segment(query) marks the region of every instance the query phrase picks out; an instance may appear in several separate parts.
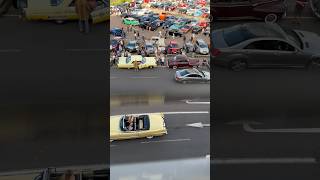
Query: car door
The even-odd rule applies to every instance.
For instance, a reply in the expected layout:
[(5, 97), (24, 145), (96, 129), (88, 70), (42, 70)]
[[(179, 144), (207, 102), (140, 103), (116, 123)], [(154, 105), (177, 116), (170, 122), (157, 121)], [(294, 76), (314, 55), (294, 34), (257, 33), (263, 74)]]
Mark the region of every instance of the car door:
[(269, 67), (276, 66), (275, 62), (280, 63), (280, 61), (275, 61), (275, 57), (276, 59), (280, 58), (279, 53), (277, 50), (277, 45), (276, 47), (277, 41), (275, 40), (257, 40), (250, 43), (245, 47), (244, 48), (242, 53), (247, 57), (247, 60), (248, 66), (261, 67)]
[(280, 41), (275, 41), (278, 43), (275, 43), (275, 54), (276, 52), (275, 58), (272, 59), (272, 64), (275, 66), (286, 67), (290, 67), (305, 66), (306, 63), (305, 58), (302, 53), (295, 48), (295, 47), (288, 43), (284, 41), (278, 40)]
[(201, 76), (197, 74), (190, 74), (188, 75), (187, 75), (189, 83), (190, 82), (201, 82), (202, 80)]
[(180, 67), (188, 68), (189, 67), (189, 63), (187, 59), (180, 59), (179, 61)]

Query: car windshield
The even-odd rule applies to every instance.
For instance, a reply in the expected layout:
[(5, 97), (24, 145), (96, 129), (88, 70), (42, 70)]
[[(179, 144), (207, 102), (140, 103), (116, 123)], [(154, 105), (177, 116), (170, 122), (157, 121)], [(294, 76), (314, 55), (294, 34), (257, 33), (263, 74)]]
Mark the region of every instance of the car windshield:
[(227, 28), (223, 30), (223, 37), (228, 46), (232, 46), (247, 40), (250, 39), (257, 37), (249, 31), (246, 27), (242, 27), (240, 26), (236, 28), (232, 27), (233, 28)]
[(172, 45), (171, 43), (171, 48), (177, 48), (179, 46), (177, 44), (173, 43)]
[(207, 48), (208, 46), (207, 45), (203, 43), (199, 43), (200, 48)]
[(117, 40), (112, 40), (111, 43), (113, 45), (117, 45)]
[(153, 49), (153, 46), (151, 45), (146, 45), (146, 49)]
[(130, 56), (126, 58), (126, 64), (128, 64), (131, 60), (131, 56)]
[(289, 39), (295, 43), (296, 45), (302, 49), (303, 49), (303, 44), (300, 38), (295, 31), (289, 28), (283, 27), (282, 28), (286, 33)]
[(183, 70), (179, 72), (181, 76), (185, 76), (185, 75), (189, 74), (188, 70)]
[(130, 42), (129, 41), (128, 46), (134, 47), (135, 46), (135, 42)]

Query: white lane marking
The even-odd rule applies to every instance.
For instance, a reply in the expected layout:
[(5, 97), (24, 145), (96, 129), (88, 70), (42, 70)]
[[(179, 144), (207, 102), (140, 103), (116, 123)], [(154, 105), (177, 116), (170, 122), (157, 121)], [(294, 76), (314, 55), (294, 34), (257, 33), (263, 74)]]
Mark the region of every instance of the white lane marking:
[(196, 123), (186, 124), (186, 126), (200, 128), (206, 127), (210, 127), (210, 124), (204, 124), (201, 122)]
[(155, 79), (160, 77), (149, 76), (151, 77), (137, 76), (132, 76), (134, 77), (129, 77), (129, 79)]
[(100, 49), (96, 48), (98, 49), (65, 49), (65, 51), (78, 52), (91, 52), (104, 51), (108, 51), (105, 49)]
[(0, 53), (9, 53), (14, 52), (12, 53), (16, 52), (20, 52), (23, 50), (19, 49), (0, 49)]
[(320, 128), (288, 128), (270, 129), (266, 129), (254, 128), (249, 125), (256, 125), (263, 124), (259, 122), (241, 121), (232, 121), (234, 122), (230, 122), (227, 124), (233, 125), (242, 124), (243, 129), (247, 132), (256, 133), (320, 133)]
[[(126, 115), (137, 115), (152, 114), (160, 114), (158, 113), (167, 114), (207, 114), (210, 112), (206, 111), (189, 111), (187, 112), (159, 112), (147, 113), (143, 113), (129, 114)], [(119, 116), (124, 115), (122, 114), (120, 115), (111, 115), (114, 116)]]
[(117, 145), (110, 145), (110, 147), (115, 147), (119, 145)]
[(184, 101), (188, 104), (201, 104), (206, 105), (211, 103), (209, 102), (193, 102), (188, 100)]
[(232, 158), (218, 159), (213, 158), (213, 164), (298, 164), (296, 163), (303, 164), (310, 164), (317, 163), (317, 161), (316, 159), (312, 157), (308, 157), (296, 158), (292, 157), (294, 158)]
[[(73, 170), (77, 170), (96, 169), (105, 169), (107, 168), (107, 164), (91, 164), (93, 165), (88, 165), (70, 166), (56, 167), (57, 171)], [(40, 169), (26, 169), (14, 171), (0, 172), (0, 176), (6, 176), (21, 175), (34, 174), (38, 174), (44, 171), (47, 168), (42, 168)]]
[(110, 79), (118, 79), (120, 77), (110, 77)]
[(166, 140), (152, 141), (146, 141), (140, 142), (143, 144), (155, 143), (170, 142), (178, 142), (187, 141), (191, 141), (191, 139), (169, 139), (171, 140)]

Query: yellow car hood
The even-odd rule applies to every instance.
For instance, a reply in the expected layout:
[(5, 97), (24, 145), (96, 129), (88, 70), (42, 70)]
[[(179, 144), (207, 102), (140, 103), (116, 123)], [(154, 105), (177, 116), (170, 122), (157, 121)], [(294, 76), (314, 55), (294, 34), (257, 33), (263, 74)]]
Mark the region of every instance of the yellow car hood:
[(112, 136), (114, 134), (120, 133), (122, 132), (120, 128), (120, 118), (123, 116), (110, 116), (110, 136)]

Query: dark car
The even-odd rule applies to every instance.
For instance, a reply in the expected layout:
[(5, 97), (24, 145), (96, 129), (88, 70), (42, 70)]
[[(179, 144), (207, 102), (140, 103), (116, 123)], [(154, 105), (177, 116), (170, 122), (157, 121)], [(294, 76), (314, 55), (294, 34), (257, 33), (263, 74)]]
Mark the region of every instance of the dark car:
[(165, 50), (165, 54), (181, 54), (181, 49), (178, 44), (177, 42), (172, 40), (172, 42), (171, 40), (167, 46), (166, 46)]
[(162, 27), (164, 28), (162, 29), (167, 29), (168, 28), (172, 25), (174, 24), (175, 20), (171, 19), (167, 20), (164, 22)]
[(199, 34), (202, 30), (203, 29), (199, 26), (193, 26), (192, 29), (192, 33)]
[(306, 68), (314, 70), (320, 70), (320, 36), (316, 33), (300, 30), (284, 27), (274, 23), (247, 23), (245, 24), (237, 25), (222, 29), (215, 30), (212, 32), (213, 56), (213, 63), (219, 65), (230, 68), (235, 71), (239, 71), (252, 67), (259, 68), (257, 67), (270, 68)]
[(171, 36), (173, 36), (173, 33), (175, 37), (179, 37), (177, 36), (182, 37), (184, 33), (182, 32), (180, 31), (182, 30), (172, 29), (168, 31), (168, 34)]
[(122, 29), (118, 28), (112, 28), (110, 31), (111, 35), (115, 36), (120, 37), (124, 34), (123, 33)]
[(175, 80), (178, 82), (185, 83), (198, 82), (202, 82), (209, 83), (210, 81), (210, 72), (204, 71), (199, 70), (195, 68), (191, 69), (185, 69), (176, 71), (175, 76)]
[(218, 20), (230, 20), (249, 19), (253, 19), (264, 20), (270, 22), (275, 22), (286, 14), (286, 8), (287, 6), (285, 0), (235, 0), (231, 1), (227, 0), (213, 0), (212, 6), (213, 12), (212, 10), (211, 15)]
[(139, 48), (139, 45), (137, 41), (129, 41), (125, 48), (126, 48), (127, 51), (132, 52), (137, 52)]
[(310, 2), (310, 6), (313, 12), (316, 17), (320, 18), (320, 0), (311, 0)]
[(119, 40), (115, 39), (112, 39), (110, 42), (110, 50), (114, 50), (118, 48), (120, 43), (119, 44)]
[(199, 60), (195, 59), (191, 59), (185, 55), (176, 55), (173, 59), (169, 59), (168, 64), (169, 62), (169, 68), (177, 69), (178, 68), (187, 68), (194, 67), (194, 68), (199, 66), (200, 64)]

